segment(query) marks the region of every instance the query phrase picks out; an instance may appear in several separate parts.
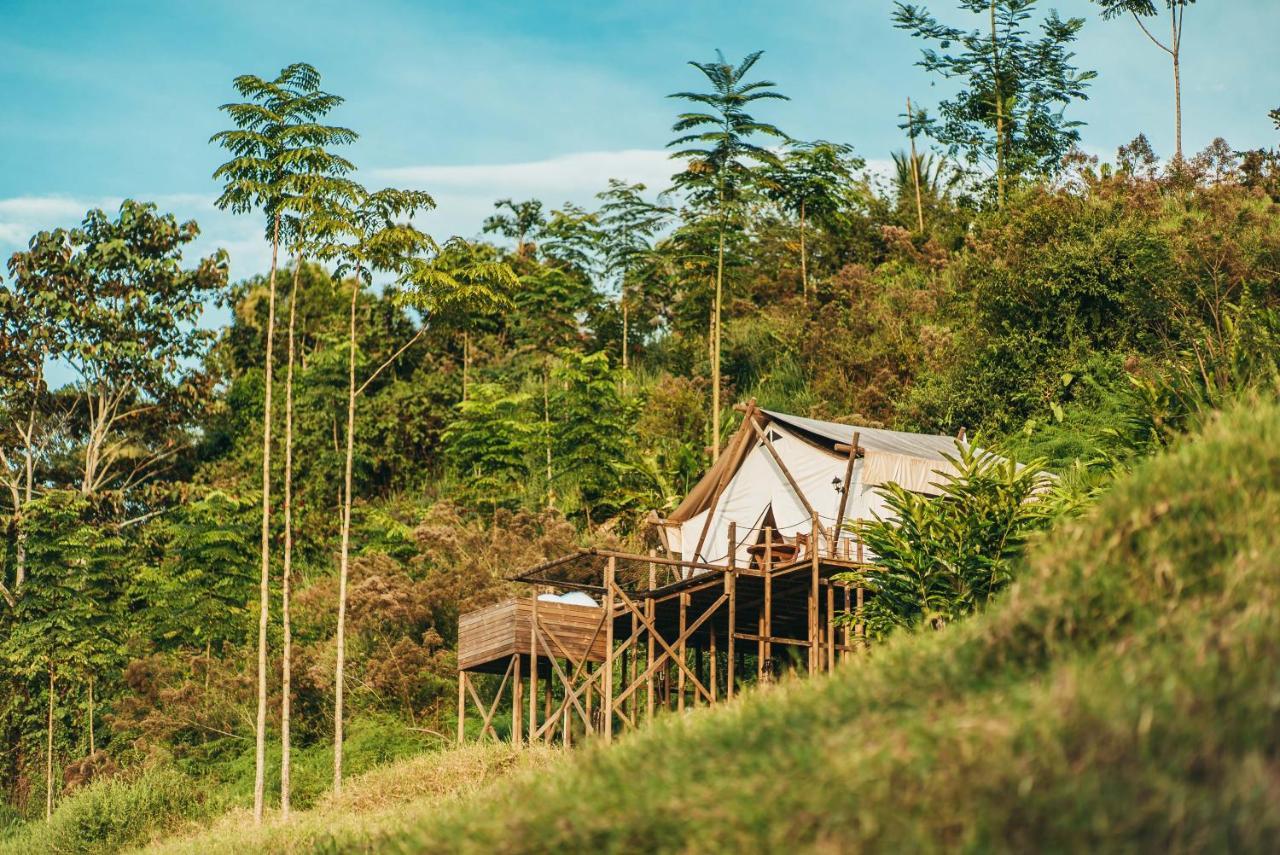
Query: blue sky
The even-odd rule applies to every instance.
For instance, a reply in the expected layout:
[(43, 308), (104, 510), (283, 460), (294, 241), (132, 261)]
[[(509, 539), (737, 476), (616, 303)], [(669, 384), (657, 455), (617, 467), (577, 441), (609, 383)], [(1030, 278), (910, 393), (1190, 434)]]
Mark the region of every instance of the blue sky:
[[(660, 185), (672, 170), (662, 150), (677, 105), (663, 95), (699, 84), (686, 60), (709, 58), (719, 46), (733, 59), (754, 48), (767, 51), (757, 69), (795, 99), (761, 111), (794, 136), (849, 141), (869, 160), (882, 160), (903, 144), (897, 118), (908, 95), (928, 106), (945, 92), (915, 67), (919, 46), (891, 26), (889, 0), (684, 2), (434, 2), (398, 0), (351, 2), (142, 2), (0, 1), (0, 92), (0, 253), (6, 256), (36, 229), (74, 223), (90, 205), (115, 205), (122, 196), (151, 199), (205, 227), (200, 247), (227, 246), (236, 278), (261, 270), (266, 257), (256, 221), (215, 212), (211, 171), (221, 159), (206, 140), (224, 124), (216, 106), (232, 97), (230, 78), (242, 72), (270, 75), (287, 62), (305, 59), (321, 69), (326, 87), (349, 100), (333, 118), (363, 135), (351, 153), (366, 183), (416, 186), (434, 192), (441, 207), (427, 222), (439, 235), (473, 235), (499, 195), (587, 203), (611, 175)], [(1278, 0), (1199, 2), (1188, 11), (1184, 49), (1184, 137), (1191, 152), (1220, 134), (1239, 149), (1280, 143), (1265, 113), (1280, 104), (1280, 65), (1275, 62), (1275, 36), (1280, 33)], [(1101, 21), (1087, 0), (1042, 1), (1041, 6), (1089, 19), (1078, 46), (1079, 64), (1099, 71), (1088, 102), (1071, 110), (1083, 121), (1086, 149), (1105, 155), (1144, 130), (1162, 155), (1172, 150), (1169, 62), (1129, 20)], [(960, 23), (951, 0), (924, 0), (938, 14)]]

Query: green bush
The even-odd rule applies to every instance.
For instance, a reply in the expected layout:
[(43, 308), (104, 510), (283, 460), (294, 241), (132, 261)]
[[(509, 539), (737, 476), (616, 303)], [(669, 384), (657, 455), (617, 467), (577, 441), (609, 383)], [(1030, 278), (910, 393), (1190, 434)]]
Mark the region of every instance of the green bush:
[(19, 852), (113, 852), (125, 847), (142, 843), (172, 829), (184, 821), (206, 815), (211, 808), (204, 791), (194, 780), (172, 769), (153, 768), (132, 779), (119, 777), (94, 783), (68, 797), (57, 806), (49, 823), (33, 821), (8, 840), (0, 841), (0, 851)]
[(937, 484), (942, 493), (937, 498), (911, 492), (894, 483), (880, 490), (891, 512), (889, 518), (861, 521), (852, 526), (875, 557), (876, 570), (839, 575), (871, 592), (866, 607), (853, 620), (864, 621), (873, 636), (880, 637), (899, 627), (926, 625), (937, 629), (981, 608), (1012, 580), (1014, 565), (1029, 535), (1047, 524), (1049, 504), (1040, 497), (1047, 483), (1039, 459), (1024, 466), (969, 445), (958, 445), (958, 455), (950, 458), (957, 471), (941, 474)]

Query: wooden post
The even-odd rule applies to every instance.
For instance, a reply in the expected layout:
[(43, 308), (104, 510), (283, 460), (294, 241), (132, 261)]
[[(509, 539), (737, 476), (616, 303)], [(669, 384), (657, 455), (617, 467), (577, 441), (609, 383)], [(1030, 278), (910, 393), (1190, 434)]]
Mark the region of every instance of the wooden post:
[(714, 621), (709, 621), (708, 670), (708, 679), (707, 684), (711, 694), (711, 704), (717, 703), (718, 698), (717, 637)]
[(604, 734), (606, 743), (611, 743), (613, 735), (613, 677), (614, 645), (614, 614), (616, 575), (616, 558), (611, 556), (608, 560), (605, 573), (606, 645), (606, 658), (603, 671), (604, 686), (603, 690), (602, 713), (604, 717)]
[[(841, 659), (847, 656), (851, 645), (851, 622), (846, 618), (842, 629), (844, 650), (842, 653)], [(846, 583), (843, 587), (844, 610), (847, 615), (851, 610), (851, 591)]]
[[(647, 643), (647, 650), (646, 671), (650, 675), (646, 678), (647, 718), (652, 721), (655, 705), (655, 687), (654, 678), (649, 668), (655, 660), (655, 641), (651, 632), (646, 629)], [(646, 599), (646, 616), (650, 626), (654, 625), (655, 613), (655, 605), (651, 596)], [(656, 565), (650, 561), (648, 568), (648, 590), (653, 591), (656, 587)], [(650, 550), (651, 556), (654, 550)]]
[[(627, 682), (628, 687), (634, 684), (637, 678), (637, 664), (639, 657), (638, 647), (634, 652), (628, 652), (628, 658), (629, 666)], [(637, 714), (638, 696), (634, 694), (628, 699), (626, 708), (633, 723), (637, 721), (638, 713)], [(637, 618), (633, 612), (630, 623), (632, 638), (636, 635), (638, 624)]]
[(465, 731), (466, 681), (467, 679), (466, 672), (459, 670), (458, 675), (457, 729), (457, 741), (458, 745), (462, 745), (465, 740)]
[(855, 431), (853, 435), (843, 481), (843, 485), (833, 532), (833, 537), (831, 545), (831, 556), (837, 556), (837, 545), (840, 539), (840, 532), (846, 511), (852, 480), (853, 471), (858, 452), (858, 448), (860, 440), (860, 432)]
[[(683, 636), (686, 628), (688, 595), (681, 592), (679, 596), (679, 631), (681, 639), (677, 649), (679, 660), (682, 664), (686, 662), (686, 646)], [(685, 671), (682, 667), (678, 673), (678, 685), (677, 710), (683, 712), (685, 703), (686, 680)]]
[(809, 639), (809, 674), (814, 674), (818, 668), (819, 639), (818, 618), (819, 596), (819, 555), (818, 544), (819, 522), (818, 517), (815, 513), (811, 518), (811, 538), (810, 547), (811, 571), (810, 588), (808, 600)]
[(834, 616), (835, 611), (834, 586), (828, 582), (827, 588), (826, 609), (826, 626), (825, 630), (826, 648), (826, 668), (828, 672), (833, 671), (835, 660), (835, 650), (836, 646)]
[[(552, 696), (554, 684), (553, 676), (549, 674), (543, 689), (543, 721), (548, 723), (545, 734), (545, 740), (548, 744), (552, 741), (555, 729), (555, 725), (551, 722), (552, 714)], [(547, 657), (549, 660), (555, 656), (553, 651), (550, 656)]]
[[(730, 569), (725, 573), (725, 586), (728, 597), (726, 681), (726, 699), (732, 700), (735, 693), (736, 667), (735, 658), (736, 608), (736, 550), (730, 555), (729, 564)], [(736, 523), (730, 523), (730, 533), (736, 548)]]
[(764, 603), (760, 636), (761, 676), (763, 682), (772, 679), (772, 644), (769, 640), (772, 636), (772, 584), (773, 562), (773, 528), (769, 525), (765, 530), (766, 541), (764, 579)]
[(523, 686), (521, 670), (521, 662), (520, 653), (514, 653), (512, 697), (512, 745), (521, 748), (523, 739), (522, 726), (524, 713), (523, 708)]
[(530, 744), (534, 742), (538, 729), (537, 702), (538, 686), (538, 645), (537, 641), (538, 609), (538, 596), (537, 591), (535, 587), (531, 610), (530, 673), (529, 702), (529, 721), (528, 736)]
[[(865, 624), (862, 620), (862, 612), (864, 605), (864, 588), (858, 587), (856, 591), (856, 604), (859, 621), (855, 629), (857, 637), (858, 635), (860, 647), (865, 648), (866, 629)], [(856, 543), (856, 559), (859, 564), (863, 563), (864, 557), (863, 544), (859, 536)]]

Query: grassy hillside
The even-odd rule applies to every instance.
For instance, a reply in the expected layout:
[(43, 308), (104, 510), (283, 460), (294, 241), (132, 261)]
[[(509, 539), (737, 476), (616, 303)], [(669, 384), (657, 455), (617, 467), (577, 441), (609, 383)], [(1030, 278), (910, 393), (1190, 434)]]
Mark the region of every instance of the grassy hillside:
[[(681, 851), (1035, 849), (1265, 850), (1280, 838), (1280, 407), (1270, 403), (1230, 413), (1173, 453), (1154, 460), (1113, 491), (1088, 517), (1060, 527), (1034, 550), (1024, 579), (987, 615), (937, 633), (900, 638), (830, 678), (780, 686), (728, 707), (667, 720), (613, 748), (585, 749), (550, 767), (446, 807), (334, 825), (326, 847), (359, 848), (384, 831), (408, 852)], [(185, 843), (177, 851), (231, 851), (251, 841), (284, 846), (276, 835), (236, 841), (217, 834)], [(292, 842), (316, 843), (310, 830)]]

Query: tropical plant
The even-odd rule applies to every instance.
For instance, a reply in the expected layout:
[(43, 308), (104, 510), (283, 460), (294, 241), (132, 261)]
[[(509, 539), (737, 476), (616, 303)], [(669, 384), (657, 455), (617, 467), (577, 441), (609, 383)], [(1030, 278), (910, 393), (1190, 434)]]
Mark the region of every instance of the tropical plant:
[(317, 120), (329, 112), (341, 99), (319, 89), (319, 72), (304, 62), (285, 67), (272, 81), (248, 74), (237, 77), (232, 84), (244, 101), (221, 105), (236, 127), (216, 133), (209, 141), (225, 148), (233, 157), (216, 169), (212, 177), (225, 183), (216, 205), (240, 214), (259, 209), (266, 218), (266, 232), (272, 248), (268, 286), (269, 300), (264, 361), (265, 376), (262, 451), (262, 502), (258, 664), (258, 704), (256, 731), (254, 823), (261, 824), (264, 803), (267, 672), (267, 632), (269, 613), (271, 490), (271, 456), (273, 412), (274, 336), (276, 308), (276, 276), (284, 215), (296, 204), (304, 183), (297, 176), (323, 152), (317, 147), (355, 137), (351, 132), (338, 133), (317, 124)]
[(711, 415), (712, 457), (718, 458), (720, 447), (720, 353), (725, 244), (730, 211), (744, 185), (755, 179), (752, 163), (777, 166), (780, 158), (772, 151), (752, 141), (759, 136), (783, 140), (788, 137), (774, 125), (757, 120), (747, 110), (752, 103), (768, 99), (790, 100), (772, 87), (777, 84), (767, 80), (747, 82), (745, 78), (764, 52), (755, 50), (736, 65), (730, 64), (719, 50), (713, 62), (689, 61), (711, 84), (710, 92), (683, 91), (667, 96), (695, 104), (694, 110), (679, 114), (671, 130), (680, 135), (666, 145), (677, 149), (671, 157), (687, 161), (686, 170), (672, 177), (676, 188), (685, 193), (696, 209), (706, 210), (716, 223), (717, 248), (710, 350), (712, 392)]
[(989, 19), (987, 28), (968, 31), (942, 23), (925, 8), (897, 2), (894, 25), (946, 52), (957, 46), (959, 51), (940, 53), (931, 47), (924, 49), (918, 66), (943, 78), (963, 81), (961, 91), (937, 105), (941, 120), (918, 126), (935, 138), (954, 156), (961, 153), (972, 169), (986, 165), (994, 176), (996, 205), (1004, 207), (1008, 185), (1023, 175), (1053, 173), (1063, 157), (1079, 140), (1080, 122), (1066, 119), (1063, 111), (1074, 101), (1084, 99), (1088, 82), (1097, 76), (1094, 71), (1079, 71), (1072, 63), (1071, 45), (1085, 21), (1079, 17), (1063, 20), (1052, 10), (1040, 22), (1041, 36), (1034, 39), (1027, 26), (1037, 0), (959, 0), (960, 9)]
[(812, 142), (791, 141), (780, 163), (767, 165), (764, 176), (765, 192), (798, 220), (799, 247), (802, 287), (805, 300), (809, 299), (808, 253), (806, 248), (807, 226), (810, 219), (827, 220), (852, 203), (852, 185), (856, 172), (865, 166), (865, 160), (853, 154), (852, 146), (819, 140)]
[(852, 621), (865, 623), (872, 636), (882, 636), (898, 628), (924, 626), (937, 629), (981, 609), (1012, 580), (1018, 559), (1029, 536), (1048, 524), (1052, 503), (1041, 497), (1049, 485), (1037, 459), (1024, 466), (969, 444), (957, 443), (957, 455), (948, 457), (955, 471), (939, 473), (937, 497), (914, 493), (890, 482), (880, 491), (888, 510), (886, 517), (849, 523), (869, 552), (876, 568), (838, 576), (867, 590), (870, 595), (861, 612), (846, 617)]
[(1183, 25), (1186, 9), (1195, 0), (1162, 0), (1169, 12), (1170, 35), (1167, 43), (1160, 41), (1148, 28), (1142, 19), (1158, 15), (1157, 4), (1160, 0), (1093, 0), (1101, 7), (1103, 19), (1112, 19), (1129, 14), (1152, 43), (1169, 55), (1172, 65), (1174, 96), (1175, 157), (1179, 161), (1183, 160), (1180, 67)]
[(288, 820), (291, 808), (291, 719), (292, 655), (291, 596), (294, 542), (293, 493), (294, 455), (294, 381), (297, 345), (296, 336), (300, 276), (308, 251), (314, 251), (334, 211), (352, 203), (361, 189), (346, 175), (356, 168), (349, 160), (330, 151), (331, 147), (348, 144), (356, 140), (356, 133), (346, 128), (323, 124), (319, 120), (344, 99), (319, 90), (320, 77), (317, 73), (306, 84), (306, 96), (317, 105), (311, 118), (306, 148), (296, 152), (296, 162), (283, 181), (285, 193), (281, 230), (295, 258), (288, 300), (287, 345), (285, 396), (285, 436), (282, 509), (284, 533), (281, 594), (282, 649), (281, 718), (281, 787), (280, 806), (282, 818)]
[[(491, 310), (506, 304), (505, 290), (514, 286), (517, 279), (505, 263), (480, 259), (451, 268), (437, 263), (443, 251), (433, 238), (412, 225), (412, 216), (435, 206), (432, 197), (425, 192), (387, 188), (371, 193), (358, 189), (354, 205), (331, 208), (328, 219), (316, 225), (323, 236), (319, 254), (337, 262), (337, 276), (353, 276), (347, 331), (347, 404), (336, 639), (333, 790), (339, 793), (342, 783), (343, 718), (345, 663), (345, 631), (350, 553), (356, 397), (427, 331), (425, 325), (356, 387), (357, 342), (356, 327), (357, 298), (362, 289), (371, 285), (373, 273), (380, 271), (395, 275), (399, 301), (427, 314), (472, 309), (480, 311)], [(454, 238), (444, 248), (454, 247), (454, 257), (465, 258), (473, 255), (462, 250), (466, 242)]]
[(628, 280), (653, 250), (653, 240), (666, 223), (673, 212), (670, 208), (649, 202), (642, 195), (646, 188), (642, 183), (629, 184), (617, 179), (610, 179), (608, 189), (596, 195), (602, 203), (597, 215), (603, 252), (603, 265), (605, 274), (614, 280), (618, 290), (622, 321), (621, 348), (621, 367), (624, 372), (629, 368), (630, 311), (631, 302), (628, 298)]
[(522, 258), (532, 253), (533, 245), (530, 238), (538, 233), (548, 223), (543, 213), (543, 203), (535, 199), (516, 202), (510, 199), (499, 199), (494, 204), (494, 208), (501, 212), (504, 208), (510, 213), (496, 213), (486, 218), (483, 224), (484, 233), (498, 233), (516, 241), (516, 256)]

